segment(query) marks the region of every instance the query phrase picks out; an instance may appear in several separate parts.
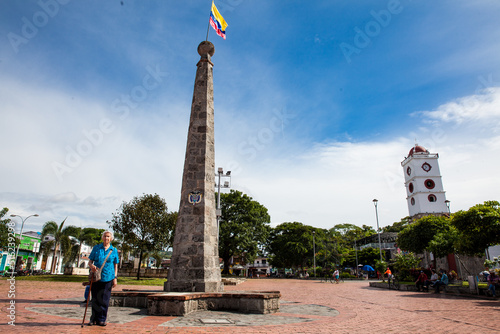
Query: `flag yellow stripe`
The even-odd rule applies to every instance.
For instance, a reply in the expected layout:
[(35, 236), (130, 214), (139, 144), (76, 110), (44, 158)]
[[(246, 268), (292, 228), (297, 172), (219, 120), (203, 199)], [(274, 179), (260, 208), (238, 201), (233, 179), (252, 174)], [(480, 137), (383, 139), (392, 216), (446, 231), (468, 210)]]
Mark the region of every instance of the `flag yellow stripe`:
[(225, 31), (228, 25), (222, 16), (217, 9), (213, 1), (212, 4), (212, 8), (211, 10), (213, 15), (216, 20), (220, 25), (222, 31)]

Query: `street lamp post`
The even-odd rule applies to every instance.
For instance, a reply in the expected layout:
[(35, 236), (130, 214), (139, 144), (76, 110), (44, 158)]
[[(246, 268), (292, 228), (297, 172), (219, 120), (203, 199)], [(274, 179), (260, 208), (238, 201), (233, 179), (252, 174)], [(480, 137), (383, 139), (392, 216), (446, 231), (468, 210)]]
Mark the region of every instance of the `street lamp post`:
[[(223, 168), (219, 166), (218, 171), (219, 172), (215, 175), (218, 177), (218, 182), (217, 186), (218, 190), (217, 201), (216, 213), (217, 225), (217, 241), (219, 238), (219, 228), (221, 213), (220, 199), (221, 189), (221, 179), (225, 177), (229, 178), (230, 180), (231, 171), (227, 171), (227, 172), (224, 176), (223, 172)], [(222, 187), (226, 188), (230, 188), (230, 184), (229, 181), (225, 181), (223, 186)]]
[(315, 253), (316, 255), (315, 248), (315, 231), (313, 231), (313, 271), (315, 279), (316, 277), (316, 262)]
[(445, 203), (448, 209), (448, 212), (451, 217), (450, 202), (449, 200), (445, 200)]
[(373, 199), (373, 201), (375, 208), (376, 213), (377, 231), (379, 244), (380, 260), (383, 261), (382, 257), (381, 246), (380, 228), (379, 227), (378, 211), (377, 204), (378, 206), (378, 201), (377, 199)]
[(358, 257), (357, 250), (356, 239), (354, 240), (355, 246), (356, 262), (356, 278), (358, 278)]
[[(13, 217), (17, 217), (21, 218), (22, 222), (19, 238), (20, 240), (20, 242), (16, 251), (15, 256), (15, 262), (17, 266), (17, 259), (20, 247), (22, 240), (22, 235), (25, 221), (29, 218), (32, 217), (36, 217), (40, 216), (38, 214), (34, 214), (24, 218), (18, 215), (11, 214), (10, 216)], [(16, 271), (16, 268), (15, 267), (14, 270), (11, 270), (13, 275), (15, 269)]]

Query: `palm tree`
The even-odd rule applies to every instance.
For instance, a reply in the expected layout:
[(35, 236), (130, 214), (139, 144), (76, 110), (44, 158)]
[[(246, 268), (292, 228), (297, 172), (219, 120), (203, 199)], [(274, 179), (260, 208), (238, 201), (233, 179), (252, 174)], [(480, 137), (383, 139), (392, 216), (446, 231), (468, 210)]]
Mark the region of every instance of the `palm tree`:
[(83, 229), (79, 227), (72, 226), (68, 226), (63, 229), (63, 234), (74, 237), (78, 242), (78, 251), (73, 250), (73, 253), (77, 253), (69, 257), (67, 262), (71, 262), (75, 260), (77, 255), (77, 267), (81, 266), (80, 265), (80, 258), (81, 250), (83, 243), (85, 243), (90, 246), (95, 246), (91, 231), (88, 229)]
[[(67, 266), (73, 263), (79, 259), (81, 244), (76, 238), (69, 238), (71, 237), (64, 235), (61, 241), (61, 248), (64, 255), (63, 258), (63, 265), (64, 263), (66, 267)], [(63, 233), (65, 232), (63, 229)]]
[(61, 241), (65, 235), (63, 233), (62, 229), (67, 217), (66, 217), (59, 226), (58, 226), (56, 222), (52, 221), (46, 222), (43, 227), (42, 230), (42, 240), (48, 235), (52, 235), (54, 238), (54, 247), (52, 263), (51, 269), (51, 273), (54, 273), (56, 269), (56, 265), (55, 261), (57, 249), (61, 247), (60, 246)]

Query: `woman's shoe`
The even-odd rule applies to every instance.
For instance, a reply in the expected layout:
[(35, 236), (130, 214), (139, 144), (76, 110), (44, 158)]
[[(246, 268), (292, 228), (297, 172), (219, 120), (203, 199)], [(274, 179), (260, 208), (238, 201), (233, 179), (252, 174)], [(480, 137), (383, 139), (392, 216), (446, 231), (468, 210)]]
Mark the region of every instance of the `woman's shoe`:
[(100, 326), (105, 326), (108, 324), (105, 322), (98, 322), (97, 324)]

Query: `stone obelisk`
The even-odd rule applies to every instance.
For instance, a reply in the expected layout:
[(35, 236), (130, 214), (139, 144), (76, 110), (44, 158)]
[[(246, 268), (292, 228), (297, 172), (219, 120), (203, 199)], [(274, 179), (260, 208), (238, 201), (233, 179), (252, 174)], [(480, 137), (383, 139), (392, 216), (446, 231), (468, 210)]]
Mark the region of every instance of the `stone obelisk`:
[(201, 57), (197, 65), (187, 142), (182, 184), (180, 204), (173, 245), (173, 250), (168, 278), (163, 290), (173, 292), (223, 292), (223, 285), (221, 278), (218, 251), (215, 192), (214, 116), (213, 89), (213, 64), (211, 60), (215, 50), (213, 44), (207, 40), (198, 45), (198, 52)]

